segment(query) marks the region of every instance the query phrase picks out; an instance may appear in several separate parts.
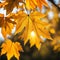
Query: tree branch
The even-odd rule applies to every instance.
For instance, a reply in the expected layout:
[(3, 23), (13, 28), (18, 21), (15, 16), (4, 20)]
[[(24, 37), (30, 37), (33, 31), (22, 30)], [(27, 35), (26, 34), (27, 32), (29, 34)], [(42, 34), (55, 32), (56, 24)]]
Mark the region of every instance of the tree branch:
[(57, 7), (60, 12), (60, 7), (55, 4), (53, 0), (47, 0), (49, 1)]

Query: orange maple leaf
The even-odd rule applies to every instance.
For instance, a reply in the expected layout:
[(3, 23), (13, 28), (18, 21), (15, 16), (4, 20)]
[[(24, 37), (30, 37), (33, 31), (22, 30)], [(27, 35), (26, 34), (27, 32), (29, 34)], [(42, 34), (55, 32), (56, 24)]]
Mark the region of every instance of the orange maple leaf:
[(23, 52), (22, 46), (21, 46), (19, 42), (15, 42), (15, 43), (8, 39), (6, 40), (5, 41), (1, 46), (2, 50), (1, 48), (1, 55), (6, 54), (7, 55), (7, 59), (9, 60), (14, 56), (18, 59), (16, 60), (20, 60), (19, 59), (20, 54), (19, 51), (22, 52)]
[(45, 5), (47, 8), (48, 6), (48, 5), (46, 1), (44, 0), (26, 0), (26, 8), (30, 10), (31, 9), (35, 9), (33, 8), (39, 7), (41, 10), (43, 5)]
[[(46, 26), (48, 26), (49, 24), (45, 22), (43, 22), (40, 20), (40, 18), (43, 18), (45, 15), (41, 13), (36, 11), (33, 12), (28, 15), (28, 14), (25, 13), (23, 11), (19, 11), (15, 16), (14, 18), (16, 21), (17, 25), (16, 25), (16, 34), (20, 32), (23, 30), (23, 32), (22, 35), (20, 37), (24, 38), (24, 44), (26, 44), (28, 42), (28, 40), (30, 41), (30, 45), (32, 47), (32, 46), (36, 45), (37, 48), (40, 49), (40, 46), (41, 45), (40, 42), (43, 42), (43, 40), (39, 37), (42, 36), (48, 39), (51, 39), (49, 32), (47, 31)], [(34, 35), (34, 36), (31, 36), (31, 32), (33, 32), (32, 35)], [(18, 18), (19, 18), (19, 19)], [(34, 37), (35, 36), (35, 37)]]
[(11, 16), (4, 17), (4, 14), (0, 14), (0, 23), (1, 31), (4, 37), (6, 37), (7, 34), (11, 34), (11, 32), (14, 26), (15, 23), (16, 25), (16, 22), (11, 20), (10, 17)]

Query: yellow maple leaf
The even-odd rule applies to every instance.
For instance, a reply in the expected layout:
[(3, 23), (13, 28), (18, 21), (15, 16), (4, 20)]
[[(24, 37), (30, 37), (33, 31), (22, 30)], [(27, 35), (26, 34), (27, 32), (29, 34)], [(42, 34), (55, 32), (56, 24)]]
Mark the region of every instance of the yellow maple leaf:
[[(51, 39), (50, 35), (46, 28), (46, 26), (49, 24), (45, 22), (43, 22), (39, 19), (42, 18), (45, 16), (45, 15), (39, 12), (35, 11), (29, 14), (29, 15), (23, 12), (24, 11), (20, 11), (15, 15), (15, 19), (17, 23), (16, 28), (16, 34), (22, 31), (23, 29), (23, 32), (21, 36), (19, 37), (22, 37), (24, 39), (24, 43), (25, 45), (28, 41), (29, 40), (30, 41), (30, 45), (31, 47), (35, 45), (36, 45), (37, 48), (40, 49), (40, 45), (42, 45), (39, 43), (44, 41), (39, 37), (42, 36), (48, 39)], [(33, 31), (32, 35), (36, 35), (35, 36), (31, 36), (31, 31), (32, 33)], [(19, 18), (19, 19), (18, 20), (18, 18)]]
[(4, 17), (4, 14), (0, 14), (0, 23), (1, 31), (4, 37), (6, 37), (7, 34), (11, 34), (11, 32), (14, 26), (15, 23), (16, 25), (16, 22), (12, 21), (10, 18), (10, 16)]
[(20, 54), (19, 51), (22, 52), (23, 52), (22, 46), (21, 46), (19, 42), (15, 42), (15, 43), (8, 39), (6, 40), (5, 41), (1, 46), (2, 50), (1, 48), (1, 55), (6, 54), (8, 60), (9, 60), (14, 56), (18, 59), (16, 60), (20, 60), (19, 59)]
[(5, 8), (7, 12), (7, 14), (11, 12), (12, 12), (12, 11), (14, 7), (18, 7), (20, 1), (21, 2), (24, 0), (6, 0), (7, 4), (8, 3), (5, 7)]
[(48, 5), (46, 1), (44, 0), (26, 0), (26, 8), (30, 10), (30, 9), (34, 9), (34, 8), (38, 7), (42, 9), (43, 4), (44, 5), (48, 7)]

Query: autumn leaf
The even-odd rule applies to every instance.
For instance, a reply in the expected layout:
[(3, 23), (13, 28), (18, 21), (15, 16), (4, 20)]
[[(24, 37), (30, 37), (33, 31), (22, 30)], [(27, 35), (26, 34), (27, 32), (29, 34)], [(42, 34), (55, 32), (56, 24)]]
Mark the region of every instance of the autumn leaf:
[[(16, 20), (17, 25), (16, 25), (16, 34), (20, 32), (23, 30), (23, 32), (22, 35), (20, 37), (22, 37), (24, 39), (24, 44), (26, 44), (28, 42), (28, 39), (30, 41), (30, 45), (32, 47), (32, 46), (36, 45), (37, 48), (40, 49), (41, 44), (40, 43), (44, 41), (40, 38), (40, 36), (43, 36), (44, 38), (51, 39), (49, 32), (47, 31), (46, 26), (50, 25), (47, 23), (46, 22), (43, 22), (40, 20), (40, 18), (43, 18), (46, 15), (42, 14), (42, 13), (35, 11), (33, 12), (28, 15), (28, 14), (24, 13), (23, 11), (20, 11), (16, 14), (14, 19)], [(31, 33), (32, 33), (32, 35), (34, 35), (34, 36), (31, 36)], [(19, 18), (19, 19), (18, 19)], [(33, 33), (32, 32), (33, 32)]]
[(14, 7), (18, 7), (20, 1), (21, 2), (23, 1), (21, 0), (7, 0), (5, 1), (9, 4), (5, 6), (5, 8), (7, 12), (7, 14), (11, 12), (12, 12), (12, 11)]
[(16, 25), (16, 22), (11, 20), (9, 16), (5, 17), (4, 18), (4, 14), (0, 14), (0, 23), (1, 31), (4, 37), (5, 37), (5, 39), (7, 34), (11, 34), (11, 32), (14, 26), (15, 23)]
[(9, 60), (14, 56), (18, 59), (16, 60), (20, 60), (19, 59), (20, 54), (19, 51), (22, 52), (23, 52), (22, 46), (21, 46), (19, 42), (12, 42), (12, 41), (8, 39), (6, 40), (5, 41), (1, 46), (2, 50), (1, 48), (1, 55), (6, 54), (8, 60)]
[(31, 9), (35, 9), (33, 8), (39, 7), (41, 10), (43, 5), (45, 5), (47, 8), (48, 6), (48, 5), (46, 1), (44, 0), (26, 0), (26, 8), (30, 10)]

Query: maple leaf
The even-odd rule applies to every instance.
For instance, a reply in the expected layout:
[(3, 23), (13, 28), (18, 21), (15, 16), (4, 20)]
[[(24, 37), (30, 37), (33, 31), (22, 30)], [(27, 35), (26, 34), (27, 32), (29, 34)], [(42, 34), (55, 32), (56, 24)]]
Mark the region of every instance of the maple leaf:
[(7, 14), (11, 12), (12, 12), (12, 11), (14, 7), (18, 7), (20, 1), (21, 2), (23, 1), (21, 0), (6, 0), (7, 4), (8, 3), (5, 7), (5, 8), (7, 12)]
[(15, 23), (16, 25), (16, 22), (11, 20), (10, 17), (11, 16), (4, 17), (4, 14), (0, 14), (0, 23), (1, 31), (4, 37), (6, 37), (7, 34), (11, 34), (11, 32), (14, 26)]
[(30, 10), (31, 9), (35, 9), (33, 8), (39, 7), (41, 10), (43, 5), (45, 5), (47, 8), (48, 6), (48, 5), (46, 1), (44, 0), (26, 0), (26, 8)]
[(1, 55), (6, 54), (8, 60), (9, 60), (14, 56), (18, 59), (16, 60), (20, 60), (19, 59), (20, 54), (19, 51), (22, 52), (23, 52), (22, 46), (21, 46), (19, 42), (15, 42), (15, 43), (8, 39), (6, 40), (5, 41), (1, 46), (2, 50), (1, 48)]
[[(15, 16), (15, 18), (13, 19), (15, 19), (17, 24), (16, 27), (16, 34), (22, 31), (23, 29), (23, 32), (21, 36), (20, 37), (24, 38), (24, 43), (25, 45), (28, 41), (29, 40), (30, 41), (30, 45), (31, 47), (35, 45), (36, 45), (37, 48), (40, 49), (41, 44), (39, 43), (44, 41), (39, 37), (42, 36), (46, 38), (51, 39), (50, 35), (46, 28), (46, 26), (49, 24), (45, 22), (43, 22), (39, 19), (42, 18), (45, 16), (45, 15), (39, 12), (35, 11), (29, 14), (29, 15), (23, 12), (24, 11), (19, 11)], [(35, 36), (31, 36), (31, 31), (32, 33), (33, 31), (32, 35), (36, 35)], [(19, 18), (19, 19), (18, 20), (18, 18)]]

